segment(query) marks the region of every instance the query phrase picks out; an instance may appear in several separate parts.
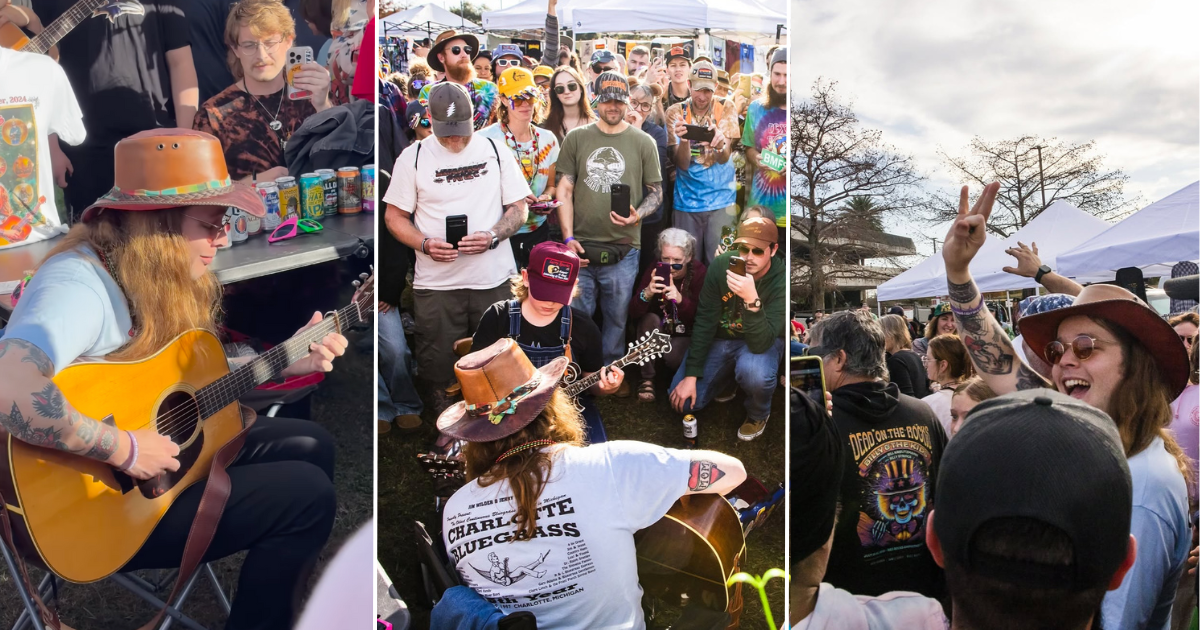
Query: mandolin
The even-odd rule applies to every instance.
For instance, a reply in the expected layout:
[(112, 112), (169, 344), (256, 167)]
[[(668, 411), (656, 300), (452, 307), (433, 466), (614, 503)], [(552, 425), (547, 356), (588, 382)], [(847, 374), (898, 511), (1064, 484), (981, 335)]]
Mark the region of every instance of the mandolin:
[[(629, 352), (624, 356), (606, 367), (623, 368), (628, 365), (635, 364), (643, 365), (648, 362), (655, 360), (671, 351), (671, 336), (657, 330), (648, 331), (639, 341), (629, 343)], [(563, 392), (571, 398), (579, 412), (584, 408), (577, 400), (578, 396), (599, 381), (604, 370), (600, 370), (582, 378), (578, 378), (578, 368), (572, 363), (564, 377), (565, 384), (561, 387)]]
[[(125, 14), (144, 15), (144, 7), (135, 0), (81, 0), (44, 28), (42, 32), (31, 38), (19, 27), (9, 22), (0, 27), (0, 47), (38, 54), (45, 54), (64, 36), (89, 17), (105, 16), (113, 23), (117, 17)], [(59, 55), (50, 55), (57, 61)]]
[(27, 559), (71, 582), (86, 583), (100, 580), (119, 570), (137, 553), (178, 494), (207, 476), (214, 453), (238, 434), (253, 417), (253, 412), (239, 408), (238, 397), (277, 377), (286, 367), (307, 355), (311, 344), (330, 334), (368, 320), (374, 309), (374, 278), (366, 278), (348, 306), (326, 314), (323, 320), (231, 372), (221, 342), (209, 331), (193, 330), (182, 334), (156, 354), (139, 362), (78, 362), (67, 367), (52, 379), (77, 411), (126, 431), (152, 427), (179, 445), (179, 470), (146, 480), (136, 480), (108, 465), (61, 451), (33, 446), (0, 430), (0, 486), (18, 550)]

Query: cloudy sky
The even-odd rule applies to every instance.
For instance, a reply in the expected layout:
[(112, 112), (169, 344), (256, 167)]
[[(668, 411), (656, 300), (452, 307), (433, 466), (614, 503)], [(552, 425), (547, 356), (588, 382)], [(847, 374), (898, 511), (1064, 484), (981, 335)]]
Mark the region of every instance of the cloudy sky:
[[(955, 189), (955, 183), (937, 155), (938, 148), (960, 156), (974, 134), (987, 139), (1006, 139), (1029, 133), (1075, 142), (1096, 141), (1108, 168), (1120, 168), (1131, 177), (1125, 192), (1153, 202), (1200, 178), (1200, 41), (1194, 30), (1200, 19), (1200, 3), (1192, 1), (1030, 0), (838, 0), (793, 0), (791, 7), (791, 76), (794, 93), (803, 97), (818, 76), (837, 81), (839, 98), (850, 101), (863, 124), (883, 130), (885, 141), (913, 157), (933, 188)], [(926, 254), (932, 246), (927, 239), (917, 247)]]

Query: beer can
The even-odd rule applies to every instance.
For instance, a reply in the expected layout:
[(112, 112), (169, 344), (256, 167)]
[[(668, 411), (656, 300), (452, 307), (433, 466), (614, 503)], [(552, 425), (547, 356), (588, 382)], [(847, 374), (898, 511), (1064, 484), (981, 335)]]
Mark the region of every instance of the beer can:
[(321, 219), (324, 215), (324, 189), (319, 175), (315, 173), (306, 173), (301, 175), (299, 182), (301, 205), (301, 218), (308, 219)]
[(300, 218), (300, 198), (299, 189), (295, 177), (285, 176), (276, 179), (280, 201), (280, 217), (281, 221), (285, 221), (292, 217)]
[(359, 169), (355, 167), (342, 167), (337, 170), (338, 188), (338, 213), (343, 214), (354, 214), (362, 211), (362, 207)]
[(336, 172), (334, 169), (317, 169), (315, 172), (320, 175), (325, 197), (324, 210), (324, 216), (333, 216), (337, 214), (338, 210), (338, 188)]
[(697, 448), (698, 442), (698, 425), (697, 420), (694, 415), (688, 414), (683, 419), (685, 448), (692, 449)]
[(360, 191), (363, 212), (371, 213), (375, 212), (376, 201), (375, 196), (375, 173), (376, 169), (375, 165), (365, 165), (361, 170), (361, 182)]
[(234, 244), (245, 242), (248, 237), (246, 214), (238, 208), (230, 207), (226, 210), (229, 218), (229, 241)]
[(247, 231), (248, 235), (255, 235), (261, 233), (263, 228), (262, 223), (262, 219), (253, 215), (248, 213), (244, 213), (247, 221)]
[(263, 200), (266, 213), (262, 221), (264, 230), (274, 230), (281, 222), (281, 211), (279, 190), (276, 182), (260, 182), (255, 185), (256, 190)]

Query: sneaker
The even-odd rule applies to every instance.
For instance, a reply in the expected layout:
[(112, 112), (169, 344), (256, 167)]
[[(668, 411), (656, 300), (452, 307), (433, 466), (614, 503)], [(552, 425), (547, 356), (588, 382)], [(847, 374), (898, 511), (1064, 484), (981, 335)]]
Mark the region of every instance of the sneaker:
[(400, 433), (411, 433), (419, 430), (422, 426), (422, 421), (419, 415), (413, 414), (403, 414), (395, 417), (392, 422)]
[(750, 441), (762, 434), (765, 429), (767, 423), (767, 419), (757, 421), (747, 418), (743, 425), (738, 429), (738, 439), (745, 441)]
[(377, 430), (378, 434), (384, 434), (389, 432), (392, 427), (391, 423), (385, 420), (379, 419), (377, 422)]
[(632, 389), (629, 380), (626, 379), (622, 381), (614, 395), (618, 398), (626, 398), (630, 397), (632, 393)]
[(725, 403), (732, 400), (736, 397), (738, 390), (737, 382), (732, 382), (726, 390), (720, 394), (714, 397), (713, 401), (720, 403)]

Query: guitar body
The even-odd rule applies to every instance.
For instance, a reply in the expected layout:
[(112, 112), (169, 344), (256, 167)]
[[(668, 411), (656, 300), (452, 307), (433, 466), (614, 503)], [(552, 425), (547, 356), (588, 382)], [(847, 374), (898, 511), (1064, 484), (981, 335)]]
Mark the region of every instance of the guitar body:
[[(21, 50), (31, 42), (30, 38), (22, 29), (11, 23), (6, 23), (0, 27), (0, 47), (13, 50)], [(56, 61), (59, 59), (56, 48), (48, 54)]]
[(104, 464), (51, 449), (35, 447), (3, 433), (6, 443), (0, 458), (0, 488), (4, 493), (18, 546), (25, 557), (71, 582), (87, 583), (103, 579), (120, 569), (136, 554), (177, 496), (184, 490), (207, 476), (214, 453), (242, 429), (244, 420), (238, 405), (233, 402), (202, 421), (193, 393), (229, 372), (223, 348), (217, 338), (205, 331), (193, 330), (183, 334), (154, 356), (132, 363), (77, 363), (65, 369), (53, 379), (71, 405), (88, 417), (101, 419), (125, 431), (152, 427), (180, 445), (180, 470), (140, 482)]
[(647, 594), (661, 597), (669, 595), (676, 601), (685, 592), (690, 600), (713, 610), (731, 612), (740, 605), (734, 588), (725, 585), (735, 571), (745, 549), (745, 541), (737, 512), (725, 498), (712, 493), (682, 496), (659, 521), (635, 534), (639, 581)]

